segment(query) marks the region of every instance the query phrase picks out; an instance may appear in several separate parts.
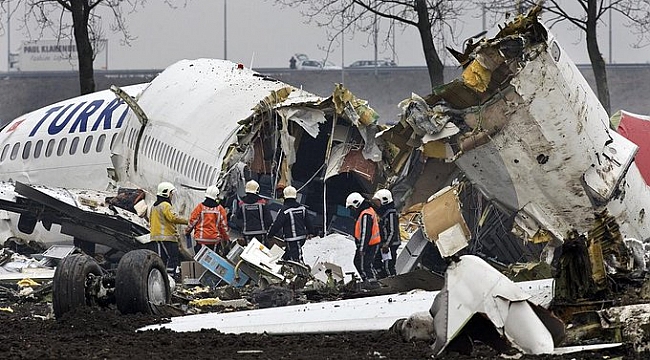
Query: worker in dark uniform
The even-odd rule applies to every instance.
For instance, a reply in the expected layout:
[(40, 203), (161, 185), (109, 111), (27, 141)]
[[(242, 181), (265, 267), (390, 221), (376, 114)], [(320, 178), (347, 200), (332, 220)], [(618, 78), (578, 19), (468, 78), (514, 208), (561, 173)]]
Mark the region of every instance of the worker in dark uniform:
[(266, 246), (268, 246), (266, 238), (267, 233), (273, 221), (269, 210), (266, 205), (266, 201), (259, 196), (259, 185), (255, 180), (251, 180), (246, 183), (245, 188), (246, 194), (238, 204), (238, 208), (236, 213), (236, 217), (242, 224), (242, 231), (244, 238), (245, 246), (254, 238)]
[[(399, 217), (393, 200), (392, 193), (387, 189), (380, 189), (374, 194), (373, 199), (377, 204), (377, 212), (379, 216), (379, 225), (381, 237), (380, 247), (375, 260), (375, 266), (379, 278), (396, 275), (396, 269), (395, 267), (397, 255), (397, 250), (401, 243), (399, 224)], [(384, 261), (385, 255), (381, 255), (390, 253), (390, 258)]]
[(297, 191), (293, 186), (288, 186), (283, 190), (284, 199), (284, 203), (282, 208), (279, 212), (268, 234), (268, 239), (272, 239), (281, 229), (286, 246), (283, 259), (304, 263), (302, 252), (302, 248), (307, 238), (313, 234), (313, 228), (305, 207), (296, 201)]
[(375, 258), (378, 246), (380, 242), (380, 235), (377, 214), (371, 205), (362, 195), (357, 192), (353, 192), (346, 198), (346, 207), (352, 210), (356, 216), (355, 233), (356, 251), (354, 259), (354, 264), (362, 279), (365, 283), (376, 280), (373, 267), (373, 262)]

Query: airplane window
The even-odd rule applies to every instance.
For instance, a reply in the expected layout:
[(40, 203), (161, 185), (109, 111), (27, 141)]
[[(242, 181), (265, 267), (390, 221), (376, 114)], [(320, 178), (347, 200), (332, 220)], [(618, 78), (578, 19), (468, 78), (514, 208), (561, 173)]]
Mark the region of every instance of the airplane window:
[(200, 174), (201, 165), (197, 159), (192, 174), (192, 178), (196, 181), (198, 181)]
[(159, 162), (162, 164), (164, 164), (164, 162), (166, 154), (167, 146), (165, 143), (161, 143), (161, 149), (159, 158)]
[(57, 156), (62, 156), (65, 151), (65, 149), (67, 142), (67, 138), (62, 138), (59, 143), (57, 150)]
[(180, 162), (181, 154), (179, 150), (175, 155), (173, 169), (176, 169), (174, 170), (178, 171), (178, 167)]
[(6, 158), (9, 151), (9, 149), (10, 145), (8, 144), (7, 143), (3, 149), (2, 154), (0, 157), (0, 161), (4, 161)]
[(210, 173), (210, 168), (206, 163), (205, 165), (203, 175), (203, 182), (204, 184), (208, 184), (208, 180)]
[(204, 163), (202, 163), (201, 168), (201, 174), (199, 180), (201, 183), (205, 184), (206, 180), (206, 164)]
[(103, 149), (105, 141), (106, 136), (105, 134), (101, 134), (98, 139), (96, 146), (96, 152), (101, 152)]
[(192, 170), (192, 177), (194, 180), (195, 181), (199, 181), (199, 180), (201, 177), (201, 164), (197, 159), (196, 163), (196, 167), (195, 165), (193, 172)]
[(29, 154), (31, 150), (31, 141), (27, 141), (23, 149), (22, 158), (25, 160), (29, 158)]
[(209, 183), (210, 185), (215, 184), (216, 184), (216, 168), (210, 167), (211, 177), (210, 175)]
[(46, 157), (50, 157), (52, 154), (54, 149), (55, 141), (54, 139), (50, 139), (48, 142), (46, 149), (45, 155)]
[(83, 149), (83, 153), (86, 154), (90, 151), (92, 144), (93, 136), (91, 135), (89, 135), (86, 139), (84, 143)]
[(20, 143), (19, 142), (15, 144), (14, 145), (11, 152), (10, 159), (11, 160), (15, 160), (16, 158), (20, 147)]
[(188, 161), (186, 165), (185, 173), (188, 178), (192, 178), (192, 170), (194, 167), (194, 158), (188, 158)]
[(163, 143), (163, 147), (161, 157), (161, 162), (162, 164), (166, 164), (167, 160), (168, 153), (169, 149), (169, 146), (165, 143)]
[(155, 153), (157, 140), (154, 138), (152, 138), (150, 150), (149, 151), (150, 159), (155, 160)]
[(156, 146), (155, 161), (159, 162), (161, 161), (161, 157), (163, 146), (162, 142), (158, 141), (156, 141)]
[(133, 149), (133, 147), (134, 131), (132, 127), (129, 132), (129, 134), (127, 146), (132, 149)]
[(76, 152), (78, 145), (79, 141), (79, 137), (74, 137), (71, 143), (70, 150), (69, 148), (69, 153), (70, 155), (74, 155)]
[(153, 139), (152, 143), (151, 158), (151, 159), (155, 161), (156, 160), (156, 156), (158, 148), (158, 141), (157, 139)]
[(145, 135), (144, 138), (142, 151), (144, 155), (149, 157), (148, 153), (149, 147), (149, 143), (150, 139), (148, 135)]
[(129, 146), (132, 150), (133, 148), (134, 150), (136, 138), (136, 131), (135, 129), (131, 129), (130, 143)]
[(117, 135), (117, 133), (116, 133), (112, 136), (109, 148), (110, 149), (112, 150), (113, 149), (113, 145), (116, 139)]
[(34, 154), (34, 158), (39, 158), (42, 150), (43, 144), (43, 140), (38, 140), (36, 144), (35, 145)]
[(197, 173), (199, 169), (199, 164), (198, 160), (194, 159), (193, 160), (193, 161), (191, 169), (191, 179), (195, 180), (196, 182), (197, 178)]
[(133, 131), (131, 141), (131, 146), (130, 144), (131, 149), (133, 149), (135, 148), (135, 144), (137, 140), (137, 132), (134, 128)]
[(183, 173), (184, 166), (186, 159), (186, 154), (182, 154), (182, 158), (180, 162), (180, 165), (178, 170), (179, 172)]
[(153, 160), (154, 160), (155, 156), (156, 145), (157, 141), (155, 138), (152, 138), (150, 145), (149, 153), (149, 157)]

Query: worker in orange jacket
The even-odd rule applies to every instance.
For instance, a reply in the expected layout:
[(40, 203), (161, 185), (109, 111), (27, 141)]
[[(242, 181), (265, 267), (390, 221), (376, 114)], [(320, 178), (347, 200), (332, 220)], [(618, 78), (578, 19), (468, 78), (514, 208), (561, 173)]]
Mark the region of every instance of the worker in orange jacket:
[(378, 216), (371, 204), (358, 192), (353, 192), (346, 198), (346, 207), (356, 213), (355, 235), (355, 241), (357, 250), (354, 259), (354, 264), (361, 277), (364, 282), (372, 281), (376, 280), (373, 266), (373, 262), (377, 252), (380, 241), (380, 234), (378, 222)]
[(198, 204), (192, 212), (189, 221), (189, 226), (186, 230), (186, 234), (193, 232), (193, 237), (196, 243), (194, 249), (196, 254), (200, 250), (202, 246), (206, 246), (224, 257), (226, 256), (229, 249), (230, 238), (228, 233), (227, 214), (225, 208), (218, 203), (219, 188), (215, 186), (211, 186), (206, 189), (204, 201)]

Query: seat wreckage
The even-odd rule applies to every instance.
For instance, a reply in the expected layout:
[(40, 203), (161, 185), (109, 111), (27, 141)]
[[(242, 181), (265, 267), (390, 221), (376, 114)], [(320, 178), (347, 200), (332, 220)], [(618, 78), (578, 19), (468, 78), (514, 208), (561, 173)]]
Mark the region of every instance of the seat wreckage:
[[(397, 257), (398, 276), (381, 280), (382, 287), (372, 290), (354, 289), (352, 298), (317, 304), (306, 304), (224, 313), (207, 313), (173, 318), (171, 322), (145, 328), (167, 328), (177, 331), (196, 331), (206, 327), (233, 333), (254, 332), (276, 334), (351, 331), (391, 330), (406, 340), (421, 339), (431, 341), (436, 356), (448, 349), (470, 348), (473, 340), (481, 340), (502, 351), (511, 346), (530, 354), (559, 353), (619, 345), (620, 338), (634, 343), (638, 351), (645, 351), (649, 338), (638, 325), (645, 305), (617, 306), (612, 295), (630, 284), (647, 294), (645, 243), (650, 234), (645, 208), (650, 199), (643, 168), (634, 160), (642, 144), (619, 130), (628, 125), (613, 124), (584, 79), (553, 36), (538, 21), (538, 8), (502, 27), (496, 36), (471, 44), (457, 56), (463, 67), (462, 77), (437, 88), (427, 98), (415, 95), (399, 104), (404, 112), (398, 124), (389, 128), (377, 124), (375, 111), (340, 85), (325, 99), (279, 84), (257, 100), (252, 112), (226, 133), (229, 137), (218, 150), (218, 184), (231, 202), (241, 191), (244, 179), (256, 178), (262, 185), (262, 194), (275, 198), (275, 191), (288, 184), (300, 187), (325, 236), (307, 241), (304, 261), (311, 266), (279, 261), (283, 250), (276, 246), (268, 249), (255, 240), (245, 247), (235, 246), (225, 258), (205, 248), (193, 257), (207, 270), (199, 278), (201, 284), (242, 288), (252, 283), (267, 289), (279, 284), (296, 294), (309, 289), (340, 291), (354, 283), (353, 242), (343, 234), (351, 230), (340, 205), (352, 190), (368, 194), (381, 187), (390, 188), (403, 215), (403, 229), (409, 240)], [(84, 193), (67, 192), (68, 200), (54, 197), (51, 190), (18, 183), (3, 185), (0, 208), (25, 215), (23, 230), (35, 221), (60, 224), (62, 232), (112, 248), (109, 254), (121, 257), (116, 272), (106, 271), (87, 255), (69, 255), (62, 260), (54, 277), (55, 312), (113, 297), (124, 312), (156, 310), (169, 302), (168, 282), (160, 265), (137, 249), (147, 236), (132, 214), (101, 201), (83, 201)], [(137, 149), (125, 145), (114, 150), (115, 180), (145, 181), (137, 172)], [(417, 268), (444, 275), (444, 283), (424, 291), (404, 291), (423, 286), (403, 285), (416, 278)], [(146, 107), (148, 90), (154, 96), (176, 70), (172, 67), (161, 74), (137, 101), (149, 114), (138, 119), (155, 118)], [(138, 281), (128, 271), (149, 273), (145, 287), (127, 293), (119, 288)], [(120, 305), (120, 299), (142, 298), (137, 307)], [(198, 200), (188, 190), (180, 202), (188, 206)], [(601, 339), (604, 345), (578, 346), (585, 340)], [(618, 328), (617, 336), (607, 337), (603, 326)], [(74, 286), (83, 286), (87, 288), (94, 288), (79, 297)], [(419, 285), (433, 286), (434, 280), (427, 276)], [(586, 324), (575, 319), (597, 319)]]

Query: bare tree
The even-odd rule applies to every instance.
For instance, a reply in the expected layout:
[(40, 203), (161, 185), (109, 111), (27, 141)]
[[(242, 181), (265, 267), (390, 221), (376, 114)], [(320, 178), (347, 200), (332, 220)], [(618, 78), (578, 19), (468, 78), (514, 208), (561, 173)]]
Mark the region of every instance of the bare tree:
[[(112, 23), (110, 25), (111, 30), (122, 35), (122, 43), (129, 44), (134, 38), (129, 32), (125, 22), (127, 13), (136, 11), (139, 6), (143, 6), (146, 0), (0, 0), (0, 7), (2, 11), (22, 14), (23, 29), (28, 33), (30, 38), (40, 38), (46, 35), (54, 36), (58, 40), (74, 38), (77, 53), (80, 88), (80, 94), (95, 92), (94, 70), (93, 63), (100, 46), (104, 45), (102, 17), (97, 13), (99, 8), (104, 7), (111, 16)], [(32, 33), (34, 27), (37, 33)]]
[(515, 9), (512, 0), (494, 0), (488, 2), (487, 9), (503, 9), (508, 8), (517, 12), (535, 5), (541, 5), (543, 13), (550, 16), (547, 22), (551, 27), (559, 22), (569, 22), (584, 33), (589, 57), (595, 78), (598, 97), (607, 112), (611, 113), (610, 99), (605, 62), (599, 47), (597, 35), (598, 24), (603, 22), (604, 15), (614, 12), (624, 16), (626, 24), (637, 36), (635, 46), (644, 46), (648, 45), (650, 30), (650, 0), (576, 0), (572, 1), (546, 0), (542, 2), (538, 0), (519, 0)]
[[(417, 28), (422, 43), (422, 47), (432, 88), (444, 82), (443, 71), (444, 66), (440, 58), (434, 39), (442, 39), (445, 33), (454, 35), (454, 21), (472, 4), (463, 0), (454, 1), (436, 0), (283, 0), (275, 1), (286, 6), (301, 7), (302, 13), (310, 22), (314, 22), (328, 30), (330, 45), (343, 33), (372, 32), (380, 19), (389, 19), (395, 21), (395, 25), (404, 28), (411, 26)], [(391, 31), (396, 31), (391, 22)]]

